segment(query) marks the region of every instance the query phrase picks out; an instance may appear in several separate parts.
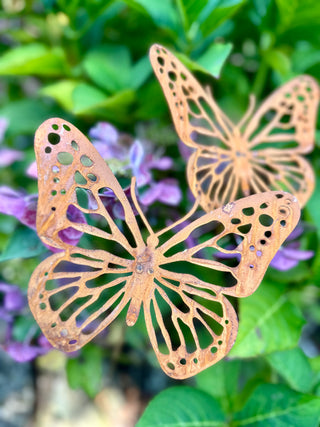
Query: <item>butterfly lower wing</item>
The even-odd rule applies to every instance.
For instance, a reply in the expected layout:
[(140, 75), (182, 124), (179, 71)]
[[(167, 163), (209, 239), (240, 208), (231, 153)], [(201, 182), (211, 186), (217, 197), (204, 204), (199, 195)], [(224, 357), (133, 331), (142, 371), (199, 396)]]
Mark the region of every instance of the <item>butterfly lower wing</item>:
[(250, 182), (250, 189), (252, 193), (257, 193), (270, 190), (288, 191), (296, 196), (301, 206), (304, 206), (312, 194), (315, 186), (315, 176), (312, 168), (309, 162), (300, 155), (289, 150), (268, 149), (255, 151), (250, 161), (252, 170), (252, 176)]
[(158, 45), (153, 45), (150, 50), (150, 61), (156, 75), (160, 83), (169, 106), (178, 135), (184, 143), (192, 147), (197, 148), (208, 146), (221, 146), (224, 148), (230, 148), (230, 141), (233, 125), (223, 113), (215, 102), (211, 94), (205, 91), (189, 71), (172, 53), (162, 46)]
[(236, 172), (234, 166), (234, 162), (228, 151), (218, 148), (208, 150), (198, 149), (189, 158), (187, 169), (187, 175), (189, 187), (196, 198), (199, 198), (201, 207), (208, 213), (215, 208), (224, 205), (230, 200), (236, 200), (239, 193), (241, 181), (239, 176)]
[(243, 134), (244, 138), (248, 142), (251, 149), (262, 144), (275, 144), (280, 148), (286, 148), (288, 143), (295, 143), (291, 150), (300, 153), (306, 153), (311, 151), (314, 145), (315, 129), (319, 99), (319, 87), (316, 81), (312, 77), (305, 75), (301, 75), (288, 82), (277, 90), (266, 99), (254, 115), (248, 124)]
[[(296, 198), (290, 194), (281, 191), (261, 193), (238, 200), (206, 214), (192, 222), (174, 235), (158, 249), (162, 257), (159, 262), (160, 268), (176, 271), (180, 268), (189, 273), (193, 271), (195, 277), (205, 276), (209, 286), (220, 286), (221, 294), (244, 297), (253, 293), (259, 285), (270, 263), (280, 246), (296, 226), (300, 216), (300, 208)], [(181, 244), (196, 232), (203, 230), (208, 226), (213, 226), (198, 244), (183, 250), (180, 249)], [(232, 264), (222, 259), (232, 257)]]
[(128, 291), (132, 270), (131, 261), (112, 255), (107, 252), (99, 250), (85, 250), (78, 248), (73, 248), (66, 252), (60, 252), (50, 256), (37, 267), (30, 280), (28, 292), (29, 305), (36, 320), (45, 335), (55, 348), (68, 352), (77, 350), (106, 328), (119, 314), (131, 298)]
[[(69, 245), (61, 239), (61, 231), (71, 227), (78, 231), (118, 242), (129, 252), (133, 252), (128, 242), (118, 228), (103, 204), (100, 196), (102, 189), (107, 188), (123, 206), (125, 219), (137, 246), (143, 245), (142, 237), (130, 204), (118, 181), (92, 144), (76, 127), (60, 118), (46, 120), (38, 129), (35, 136), (35, 148), (38, 170), (38, 176), (39, 196), (37, 214), (37, 233), (44, 243), (60, 249), (67, 249)], [(83, 221), (74, 222), (70, 221), (70, 207), (84, 214), (93, 214), (98, 215), (106, 221), (108, 231), (104, 231), (88, 224)]]
[(166, 374), (176, 379), (183, 379), (195, 375), (223, 358), (230, 350), (235, 340), (238, 326), (237, 316), (231, 303), (220, 293), (218, 288), (210, 287), (189, 275), (170, 272), (159, 268), (155, 276), (155, 285), (149, 300), (144, 303), (144, 312), (148, 333), (153, 347), (161, 367)]

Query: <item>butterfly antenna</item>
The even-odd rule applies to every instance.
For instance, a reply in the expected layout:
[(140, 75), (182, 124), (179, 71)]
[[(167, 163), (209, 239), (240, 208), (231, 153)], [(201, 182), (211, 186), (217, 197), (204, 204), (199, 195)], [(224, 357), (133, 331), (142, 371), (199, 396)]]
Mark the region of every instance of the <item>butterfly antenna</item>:
[(256, 103), (255, 95), (251, 94), (249, 98), (249, 106), (245, 114), (238, 124), (237, 123), (237, 127), (240, 131), (243, 125), (244, 126), (251, 116), (255, 107), (255, 103)]
[(188, 219), (194, 214), (197, 209), (199, 205), (200, 200), (198, 199), (196, 199), (194, 204), (190, 211), (183, 217), (175, 222), (171, 224), (167, 227), (163, 229), (156, 233), (154, 234), (158, 237), (163, 234), (172, 229), (180, 224), (184, 222)]
[(131, 195), (132, 199), (135, 207), (138, 212), (138, 213), (145, 225), (150, 235), (154, 235), (154, 232), (151, 227), (142, 210), (137, 200), (135, 189), (136, 185), (136, 177), (132, 177), (131, 184), (131, 189), (130, 187)]

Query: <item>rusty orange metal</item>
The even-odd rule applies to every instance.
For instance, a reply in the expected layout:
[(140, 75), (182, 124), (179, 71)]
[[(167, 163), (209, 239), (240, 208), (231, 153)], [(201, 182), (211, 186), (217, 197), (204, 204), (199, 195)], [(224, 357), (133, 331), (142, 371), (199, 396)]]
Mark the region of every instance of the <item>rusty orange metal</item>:
[(209, 88), (203, 88), (186, 67), (168, 50), (160, 45), (153, 45), (150, 50), (150, 61), (161, 86), (169, 106), (176, 130), (182, 142), (195, 150), (188, 159), (187, 174), (189, 185), (195, 197), (200, 197), (200, 203), (204, 210), (208, 212), (215, 208), (244, 196), (271, 190), (287, 191), (296, 196), (302, 206), (307, 202), (314, 189), (315, 178), (312, 168), (309, 163), (302, 155), (310, 152), (314, 145), (317, 109), (319, 100), (319, 87), (315, 79), (306, 75), (299, 76), (285, 84), (268, 97), (254, 114), (255, 99), (253, 94), (250, 99), (250, 107), (240, 122), (235, 125), (218, 106)]
[[(37, 232), (43, 242), (60, 251), (49, 256), (36, 268), (30, 280), (28, 294), (30, 308), (42, 331), (53, 346), (65, 352), (75, 351), (94, 338), (122, 313), (128, 326), (133, 326), (143, 311), (147, 332), (161, 367), (167, 375), (177, 379), (187, 378), (214, 364), (228, 353), (235, 340), (238, 327), (237, 315), (227, 296), (246, 297), (256, 290), (270, 262), (282, 243), (298, 223), (300, 209), (296, 198), (285, 192), (270, 192), (249, 196), (192, 219), (198, 207), (198, 201), (187, 215), (164, 229), (154, 233), (136, 198), (134, 178), (131, 185), (131, 204), (114, 175), (89, 140), (73, 125), (59, 118), (52, 118), (43, 123), (36, 132), (35, 149), (38, 168), (39, 199), (37, 213)], [(125, 219), (122, 226), (112, 217), (103, 202), (104, 189), (111, 191), (122, 206)], [(69, 228), (84, 233), (77, 247), (67, 243), (62, 238), (62, 231)], [(87, 217), (87, 223), (73, 221), (68, 213), (71, 205)], [(198, 242), (188, 246), (186, 241), (195, 234), (200, 236)], [(136, 218), (133, 208), (139, 213)], [(230, 255), (234, 259), (230, 265)]]

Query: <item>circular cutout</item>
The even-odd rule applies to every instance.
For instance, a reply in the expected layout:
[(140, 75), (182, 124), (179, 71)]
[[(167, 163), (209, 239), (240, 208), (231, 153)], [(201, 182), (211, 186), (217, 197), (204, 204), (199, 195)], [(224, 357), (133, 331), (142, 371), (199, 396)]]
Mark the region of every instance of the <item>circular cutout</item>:
[(52, 148), (48, 146), (46, 147), (45, 148), (45, 153), (49, 154), (50, 152), (51, 154)]
[(48, 141), (53, 145), (57, 145), (60, 141), (60, 135), (56, 133), (52, 132), (48, 134)]

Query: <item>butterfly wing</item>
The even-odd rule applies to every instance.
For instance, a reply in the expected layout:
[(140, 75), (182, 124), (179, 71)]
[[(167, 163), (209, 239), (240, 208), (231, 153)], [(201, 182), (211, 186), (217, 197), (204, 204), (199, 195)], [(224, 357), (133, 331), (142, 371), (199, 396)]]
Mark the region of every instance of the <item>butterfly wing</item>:
[(233, 129), (233, 125), (220, 109), (209, 92), (206, 92), (183, 64), (169, 51), (161, 45), (155, 44), (150, 48), (150, 62), (159, 81), (169, 106), (177, 132), (182, 142), (194, 148), (202, 148), (215, 147), (230, 148), (230, 137)]
[(307, 153), (313, 149), (315, 134), (315, 127), (317, 115), (317, 109), (319, 101), (319, 87), (315, 79), (307, 75), (301, 75), (286, 83), (267, 98), (253, 116), (246, 128), (243, 135), (246, 141), (248, 141), (250, 150), (255, 148), (262, 143), (266, 149), (270, 143), (273, 147), (285, 149), (289, 143), (291, 143), (290, 152)]
[[(80, 131), (71, 124), (61, 119), (56, 118), (48, 120), (42, 124), (36, 133), (35, 144), (39, 181), (39, 197), (37, 215), (37, 231), (43, 242), (62, 251), (50, 256), (37, 267), (30, 280), (28, 294), (30, 308), (39, 325), (50, 342), (55, 346), (65, 351), (76, 350), (95, 336), (115, 318), (132, 297), (130, 284), (132, 279), (133, 261), (138, 251), (145, 246), (137, 223), (129, 202), (117, 180), (93, 146)], [(124, 212), (125, 221), (132, 238), (130, 243), (115, 222), (102, 202), (101, 193), (107, 188), (120, 202)], [(96, 238), (105, 250), (97, 249), (85, 249), (73, 246), (63, 240), (63, 232), (67, 229), (72, 229), (83, 234), (89, 243)], [(70, 213), (71, 208), (75, 211), (87, 216), (88, 222), (74, 220)], [(107, 249), (113, 245), (117, 246), (117, 256)]]
[(296, 196), (303, 207), (313, 192), (315, 181), (314, 174), (311, 165), (300, 154), (310, 152), (314, 144), (317, 110), (319, 99), (319, 86), (311, 76), (303, 75), (292, 80), (277, 90), (264, 102), (253, 116), (244, 132), (244, 138), (248, 143), (251, 153), (250, 162), (252, 170), (252, 176), (250, 181), (251, 192), (265, 191), (269, 189), (289, 191)]
[[(238, 326), (237, 316), (233, 307), (225, 296), (246, 297), (257, 289), (270, 262), (283, 242), (297, 224), (301, 212), (297, 200), (288, 193), (278, 192), (268, 192), (244, 198), (204, 215), (183, 228), (159, 248), (160, 257), (159, 266), (155, 275), (155, 286), (149, 299), (144, 306), (146, 322), (151, 342), (163, 370), (169, 375), (178, 379), (186, 378), (195, 374), (215, 363), (228, 353), (235, 340)], [(202, 230), (209, 225), (214, 225), (213, 229), (203, 241), (183, 250), (179, 248), (193, 233)], [(230, 238), (234, 239), (235, 245), (230, 247)], [(216, 252), (220, 253), (219, 258), (214, 257)]]

